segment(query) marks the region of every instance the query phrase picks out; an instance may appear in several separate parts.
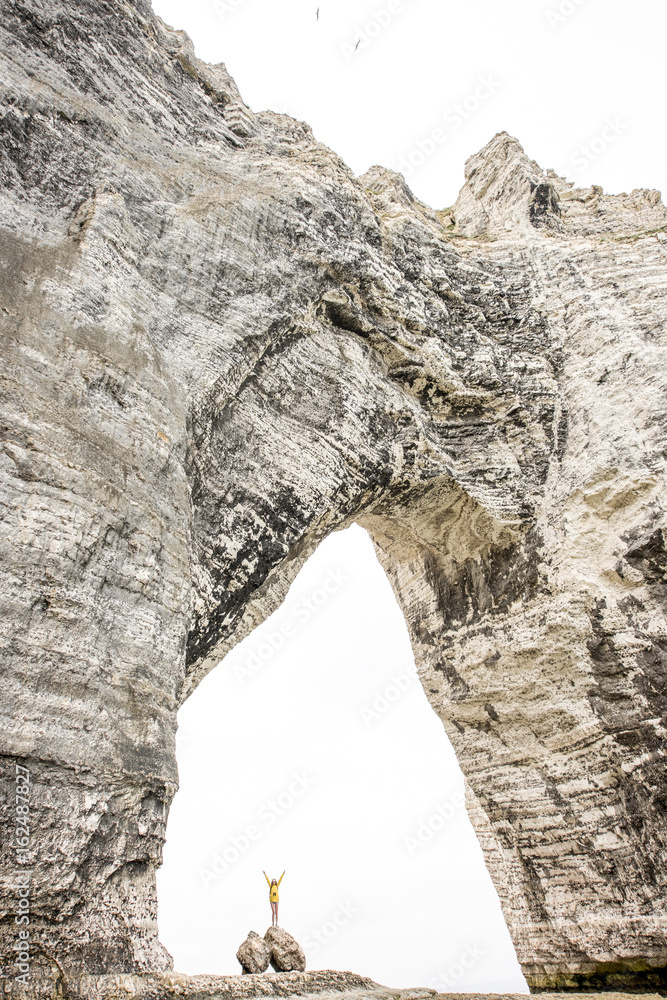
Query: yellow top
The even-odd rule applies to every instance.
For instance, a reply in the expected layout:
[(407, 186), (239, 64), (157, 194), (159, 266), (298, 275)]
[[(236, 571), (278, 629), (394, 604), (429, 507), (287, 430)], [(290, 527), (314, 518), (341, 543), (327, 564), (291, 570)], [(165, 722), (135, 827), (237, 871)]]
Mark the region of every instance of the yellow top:
[(277, 880), (277, 884), (273, 885), (266, 874), (265, 875), (266, 880), (269, 885), (270, 891), (270, 902), (278, 902), (279, 898), (278, 887), (284, 875), (284, 871), (282, 876)]

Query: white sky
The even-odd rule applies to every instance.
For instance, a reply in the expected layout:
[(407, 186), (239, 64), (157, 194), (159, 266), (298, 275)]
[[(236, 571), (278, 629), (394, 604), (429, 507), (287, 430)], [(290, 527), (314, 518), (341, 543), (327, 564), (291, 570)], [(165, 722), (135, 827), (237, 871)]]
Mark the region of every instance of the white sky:
[[(309, 967), (349, 969), (391, 986), (433, 985), (444, 991), (527, 991), (476, 839), (459, 801), (463, 781), (448, 741), (411, 670), (412, 658), (404, 622), (366, 534), (355, 527), (328, 538), (302, 571), (283, 607), (211, 673), (181, 711), (178, 756), (181, 786), (170, 815), (164, 865), (158, 876), (160, 934), (181, 972), (236, 973), (235, 951), (251, 928), (262, 934), (271, 919), (262, 868), (272, 875), (288, 869), (281, 889), (280, 922), (304, 944)], [(581, 185), (600, 183), (607, 192), (665, 186), (666, 5), (656, 0), (468, 0), (457, 4), (435, 0), (283, 0), (152, 0), (156, 13), (191, 36), (198, 56), (210, 62), (224, 61), (252, 109), (272, 108), (303, 120), (359, 174), (375, 163), (402, 170), (416, 195), (437, 209), (453, 203), (463, 180), (464, 161), (501, 129), (517, 136), (531, 157)], [(426, 844), (410, 851), (405, 839), (440, 823), (438, 806), (448, 818)], [(212, 878), (215, 855), (231, 857), (238, 855), (223, 873)], [(368, 715), (384, 692), (395, 698), (375, 719)], [(264, 644), (283, 627), (289, 635), (277, 652)], [(321, 599), (326, 581), (332, 592), (312, 614), (303, 602)], [(243, 674), (252, 653), (265, 656), (258, 670)]]
[(158, 876), (160, 933), (180, 972), (238, 973), (235, 951), (250, 929), (262, 934), (271, 921), (263, 868), (271, 878), (287, 870), (281, 887), (280, 922), (304, 946), (309, 968), (349, 969), (391, 986), (434, 985), (444, 989), (526, 990), (491, 881), (463, 804), (463, 780), (452, 749), (417, 679), (405, 623), (366, 532), (355, 526), (327, 538), (301, 571), (282, 607), (240, 645), (208, 676), (179, 713), (178, 757), (181, 786), (171, 810), (164, 864)]
[[(667, 6), (659, 0), (466, 0), (392, 0), (392, 15), (389, 0), (282, 0), (153, 0), (154, 9), (168, 24), (188, 30), (199, 57), (211, 62), (224, 61), (253, 110), (270, 108), (309, 122), (317, 138), (339, 153), (357, 174), (377, 163), (395, 169), (441, 126), (447, 137), (407, 180), (418, 197), (437, 209), (453, 203), (462, 184), (465, 159), (503, 129), (518, 137), (531, 157), (582, 185), (600, 183), (609, 193), (641, 187), (665, 188), (664, 98), (667, 80), (665, 49)], [(594, 142), (605, 133), (607, 118), (617, 123), (618, 134), (602, 148)], [(474, 90), (486, 79), (492, 92), (476, 103)], [(454, 109), (467, 102), (466, 119)], [(352, 58), (348, 51), (360, 38), (361, 44)]]

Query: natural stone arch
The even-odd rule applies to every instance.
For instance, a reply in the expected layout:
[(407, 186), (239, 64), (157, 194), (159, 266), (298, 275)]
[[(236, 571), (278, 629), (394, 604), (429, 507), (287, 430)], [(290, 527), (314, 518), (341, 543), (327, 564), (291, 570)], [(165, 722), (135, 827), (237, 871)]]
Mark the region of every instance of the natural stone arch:
[[(223, 68), (198, 63), (185, 36), (166, 29), (141, 0), (116, 8), (105, 3), (20, 0), (2, 21), (2, 41), (16, 102), (3, 118), (2, 315), (6, 368), (3, 414), (2, 491), (5, 807), (14, 801), (14, 765), (29, 768), (33, 785), (30, 865), (35, 969), (118, 971), (166, 968), (155, 925), (154, 877), (176, 781), (174, 733), (177, 706), (207, 669), (280, 601), (301, 563), (327, 533), (356, 519), (371, 531), (406, 617), (425, 690), (446, 727), (469, 783), (469, 807), (524, 970), (532, 985), (654, 984), (664, 978), (664, 635), (665, 268), (661, 241), (667, 217), (656, 191), (614, 197), (577, 189), (528, 160), (517, 141), (502, 133), (466, 165), (466, 183), (451, 217), (416, 202), (400, 177), (376, 167), (359, 180), (301, 124), (273, 113), (252, 116)], [(14, 866), (3, 868), (2, 957), (13, 955)], [(3, 844), (10, 843), (15, 817), (3, 814)]]

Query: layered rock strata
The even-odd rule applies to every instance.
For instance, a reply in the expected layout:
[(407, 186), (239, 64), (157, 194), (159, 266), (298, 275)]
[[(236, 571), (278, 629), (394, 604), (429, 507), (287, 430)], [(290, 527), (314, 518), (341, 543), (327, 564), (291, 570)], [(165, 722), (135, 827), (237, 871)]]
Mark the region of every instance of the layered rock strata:
[[(155, 876), (177, 778), (174, 747), (177, 708), (212, 666), (279, 605), (299, 569), (325, 536), (356, 521), (371, 533), (405, 615), (424, 687), (452, 742), (467, 779), (468, 806), (525, 975), (534, 988), (649, 987), (666, 982), (665, 726), (667, 660), (665, 506), (667, 213), (656, 191), (614, 196), (576, 188), (529, 160), (516, 140), (502, 133), (468, 163), (465, 188), (449, 214), (420, 205), (399, 175), (377, 167), (359, 179), (301, 123), (274, 113), (252, 114), (223, 67), (199, 63), (186, 36), (167, 28), (141, 0), (14, 0), (3, 5), (0, 38), (4, 92), (0, 117), (0, 316), (2, 324), (1, 575), (3, 691), (0, 948), (6, 977), (17, 976), (17, 917), (29, 898), (31, 985), (90, 974), (159, 974), (171, 967), (156, 927)], [(27, 795), (30, 827), (16, 819)]]

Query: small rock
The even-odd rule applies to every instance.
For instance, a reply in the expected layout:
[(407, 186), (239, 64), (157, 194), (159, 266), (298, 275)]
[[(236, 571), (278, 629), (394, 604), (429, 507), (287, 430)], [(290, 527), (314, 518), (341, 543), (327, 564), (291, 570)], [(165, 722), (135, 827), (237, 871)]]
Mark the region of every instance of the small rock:
[(253, 931), (250, 931), (246, 939), (241, 945), (238, 950), (236, 956), (243, 969), (244, 974), (255, 974), (264, 972), (268, 967), (271, 954), (269, 946), (262, 937)]
[(305, 955), (297, 941), (287, 932), (279, 927), (272, 926), (267, 930), (264, 939), (270, 950), (272, 967), (277, 971), (305, 971), (306, 966)]

